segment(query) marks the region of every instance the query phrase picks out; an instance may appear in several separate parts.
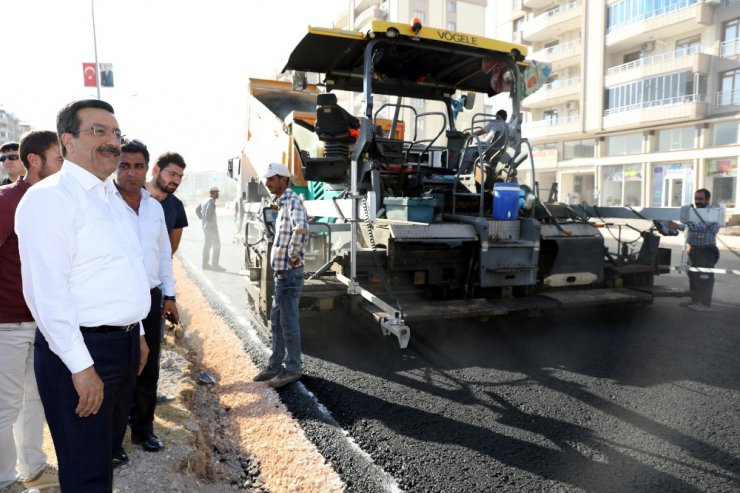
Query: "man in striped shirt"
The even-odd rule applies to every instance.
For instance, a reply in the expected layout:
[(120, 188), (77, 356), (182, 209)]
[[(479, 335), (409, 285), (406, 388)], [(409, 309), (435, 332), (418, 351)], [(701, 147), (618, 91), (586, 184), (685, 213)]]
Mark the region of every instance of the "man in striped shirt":
[[(720, 225), (715, 222), (707, 222), (700, 220), (684, 224), (678, 224), (671, 221), (668, 226), (686, 231), (687, 241), (690, 247), (689, 256), (691, 267), (713, 268), (719, 260), (720, 254), (716, 244), (716, 238)], [(680, 304), (694, 311), (708, 311), (711, 305), (714, 282), (714, 273), (696, 272), (688, 271), (691, 301)], [(694, 201), (697, 209), (710, 207), (711, 195), (710, 191), (706, 189), (700, 189), (695, 192)]]
[(270, 163), (264, 176), (266, 188), (278, 198), (278, 212), (275, 224), (275, 233), (271, 253), (271, 264), (275, 278), (275, 286), (270, 317), (272, 340), (272, 353), (268, 361), (268, 366), (254, 377), (254, 381), (267, 381), (273, 388), (281, 387), (299, 379), (302, 375), (301, 342), (299, 319), (299, 302), (304, 282), (303, 275), (304, 267), (304, 250), (308, 242), (309, 233), (306, 209), (297, 194), (289, 188), (290, 172), (285, 165), (278, 163)]

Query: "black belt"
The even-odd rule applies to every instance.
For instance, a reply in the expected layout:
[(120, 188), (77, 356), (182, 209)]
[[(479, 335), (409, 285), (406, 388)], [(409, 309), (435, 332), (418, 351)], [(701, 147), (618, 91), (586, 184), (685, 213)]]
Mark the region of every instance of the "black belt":
[(139, 326), (139, 322), (123, 326), (101, 325), (102, 326), (89, 327), (81, 326), (80, 331), (84, 333), (98, 333), (121, 332), (128, 332)]

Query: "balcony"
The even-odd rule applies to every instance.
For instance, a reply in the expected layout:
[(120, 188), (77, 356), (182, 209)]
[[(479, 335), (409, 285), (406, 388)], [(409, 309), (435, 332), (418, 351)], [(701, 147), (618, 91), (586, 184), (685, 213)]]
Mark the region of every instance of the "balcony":
[(606, 73), (605, 82), (605, 87), (614, 87), (628, 82), (666, 73), (689, 70), (695, 73), (708, 74), (710, 69), (711, 55), (704, 53), (700, 53), (697, 46), (695, 49), (685, 50), (679, 50), (657, 54), (652, 56), (644, 57), (634, 61), (609, 68)]
[(554, 0), (522, 0), (522, 7), (530, 9), (540, 9), (552, 4)]
[(642, 15), (632, 17), (626, 22), (607, 27), (606, 45), (609, 50), (621, 50), (636, 46), (657, 39), (662, 39), (681, 36), (685, 33), (694, 30), (698, 24), (706, 26), (712, 25), (714, 5), (696, 0), (687, 0)]
[(604, 112), (603, 125), (604, 130), (615, 130), (623, 128), (635, 128), (665, 122), (674, 123), (702, 119), (706, 117), (708, 107), (703, 94), (693, 94), (652, 101), (648, 101), (632, 105), (609, 109)]
[(719, 112), (738, 112), (740, 109), (740, 90), (730, 90), (728, 91), (721, 91), (716, 94), (714, 102), (715, 109)]
[(552, 64), (554, 68), (566, 66), (578, 63), (582, 50), (581, 39), (579, 38), (534, 52), (531, 56), (532, 60), (544, 61)]
[(580, 115), (571, 115), (569, 116), (564, 116), (542, 120), (527, 122), (522, 125), (522, 134), (531, 140), (565, 134), (576, 133), (581, 130), (580, 121)]
[(524, 40), (528, 42), (541, 42), (547, 40), (553, 39), (565, 32), (580, 29), (582, 8), (582, 2), (579, 0), (575, 0), (548, 11), (524, 23), (522, 27), (522, 35)]
[(720, 44), (720, 57), (725, 58), (737, 58), (740, 54), (740, 38), (734, 38), (736, 39), (726, 40)]
[(522, 105), (526, 108), (540, 108), (553, 107), (566, 101), (577, 98), (580, 93), (581, 85), (580, 77), (570, 78), (571, 79), (556, 80), (550, 83), (544, 85), (534, 93), (523, 100)]

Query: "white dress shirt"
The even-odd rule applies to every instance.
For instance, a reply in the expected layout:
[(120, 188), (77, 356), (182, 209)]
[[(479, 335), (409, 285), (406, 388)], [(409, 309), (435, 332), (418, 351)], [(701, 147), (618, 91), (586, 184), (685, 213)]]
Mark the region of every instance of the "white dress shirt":
[(116, 194), (125, 208), (128, 219), (138, 238), (143, 252), (144, 264), (149, 282), (149, 288), (152, 289), (161, 285), (162, 294), (168, 296), (175, 296), (174, 288), (175, 282), (172, 270), (172, 260), (171, 245), (162, 207), (158, 201), (152, 198), (149, 192), (142, 188), (138, 214), (128, 206), (118, 190), (116, 190)]
[(65, 160), (61, 171), (43, 180), (29, 189), (17, 207), (15, 227), (19, 241), (24, 297), (35, 320), (50, 346), (73, 374), (90, 367), (93, 362), (80, 331), (79, 326), (126, 325), (139, 322), (146, 317), (150, 307), (147, 277), (142, 260), (143, 256), (139, 242), (124, 217), (126, 212), (115, 195), (115, 187), (111, 180), (103, 181), (78, 165)]

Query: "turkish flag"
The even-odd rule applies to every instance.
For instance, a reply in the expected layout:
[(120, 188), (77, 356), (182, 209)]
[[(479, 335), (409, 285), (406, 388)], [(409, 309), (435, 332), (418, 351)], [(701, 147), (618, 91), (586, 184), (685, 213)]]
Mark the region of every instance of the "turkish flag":
[(83, 63), (84, 87), (97, 87), (97, 81), (96, 64), (94, 63)]

